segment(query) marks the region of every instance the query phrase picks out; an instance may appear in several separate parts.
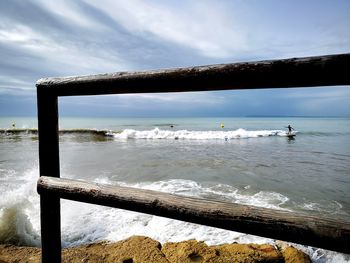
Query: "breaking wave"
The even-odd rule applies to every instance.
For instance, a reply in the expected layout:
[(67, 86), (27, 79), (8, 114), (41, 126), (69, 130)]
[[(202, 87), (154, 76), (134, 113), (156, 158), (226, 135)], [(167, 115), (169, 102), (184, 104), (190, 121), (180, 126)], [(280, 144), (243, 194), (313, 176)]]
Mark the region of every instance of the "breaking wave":
[(132, 129), (126, 129), (119, 133), (115, 133), (111, 132), (106, 135), (112, 136), (116, 139), (168, 139), (191, 140), (228, 140), (244, 138), (255, 138), (259, 137), (280, 136), (287, 136), (286, 131), (278, 130), (255, 130), (251, 131), (240, 128), (240, 129), (229, 131), (200, 131), (178, 130), (175, 131), (171, 130), (164, 130), (157, 128), (150, 130), (146, 130), (140, 131)]

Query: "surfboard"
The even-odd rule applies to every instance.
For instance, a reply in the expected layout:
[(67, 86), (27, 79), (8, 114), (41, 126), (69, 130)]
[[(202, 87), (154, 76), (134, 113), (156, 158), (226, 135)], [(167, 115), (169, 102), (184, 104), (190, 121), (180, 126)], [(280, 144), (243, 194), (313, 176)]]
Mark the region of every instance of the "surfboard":
[(288, 133), (285, 135), (289, 138), (293, 138), (297, 135), (294, 133)]

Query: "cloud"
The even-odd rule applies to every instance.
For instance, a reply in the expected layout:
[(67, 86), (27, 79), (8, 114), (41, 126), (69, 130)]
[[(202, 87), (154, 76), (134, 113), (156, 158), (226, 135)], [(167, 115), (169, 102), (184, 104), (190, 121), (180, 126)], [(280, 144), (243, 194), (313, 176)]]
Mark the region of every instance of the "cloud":
[[(98, 73), (180, 67), (288, 57), (319, 55), (327, 53), (350, 52), (350, 18), (345, 10), (350, 6), (348, 2), (339, 0), (336, 4), (321, 3), (316, 6), (305, 2), (265, 2), (255, 1), (249, 4), (244, 1), (152, 1), (145, 2), (140, 0), (120, 1), (105, 0), (101, 1), (85, 0), (70, 1), (66, 0), (55, 1), (51, 0), (2, 0), (0, 6), (0, 95), (31, 96), (35, 99), (35, 81), (42, 77), (94, 74)], [(298, 105), (317, 105), (316, 101), (322, 101), (329, 106), (338, 103), (348, 105), (345, 98), (349, 98), (349, 93), (327, 92), (322, 89), (308, 92), (277, 91), (273, 93), (266, 91), (219, 92), (154, 94), (141, 94), (117, 96), (110, 100), (105, 97), (98, 99), (67, 100), (64, 105), (71, 103), (72, 109), (76, 103), (86, 110), (95, 106), (113, 112), (117, 107), (104, 108), (104, 101), (118, 104), (125, 109), (138, 107), (141, 113), (155, 107), (164, 112), (178, 106), (184, 112), (205, 108), (207, 112), (251, 114), (263, 112), (275, 112), (281, 109), (285, 112), (299, 111)], [(350, 112), (344, 105), (345, 112)], [(273, 102), (269, 96), (273, 96)]]
[(165, 93), (161, 94), (157, 93), (151, 94), (130, 94), (116, 95), (120, 100), (131, 101), (135, 101), (160, 102), (168, 102), (175, 103), (184, 104), (191, 103), (189, 104), (208, 105), (217, 105), (223, 102), (225, 99), (223, 95), (220, 95), (220, 92), (186, 92), (184, 93)]
[(125, 115), (150, 116), (164, 115), (169, 114), (173, 116), (185, 116), (192, 112), (197, 111), (200, 113), (204, 109), (210, 109), (221, 108), (226, 102), (226, 100), (223, 92), (187, 92), (183, 93), (166, 93), (144, 94), (133, 94), (111, 95), (96, 96), (64, 97), (59, 99), (59, 103), (62, 114), (67, 114), (67, 112), (74, 112), (79, 113), (92, 111), (88, 108), (91, 108), (93, 104), (94, 114), (104, 114), (108, 116), (121, 116)]
[(289, 90), (284, 94), (281, 95), (282, 99), (290, 102), (298, 113), (302, 116), (306, 111), (309, 115), (320, 116), (349, 116), (350, 112), (350, 91), (349, 86), (328, 86), (330, 87), (325, 87), (293, 89)]
[(87, 28), (90, 30), (104, 30), (107, 28), (97, 20), (85, 13), (79, 4), (79, 1), (75, 1), (59, 0), (61, 1), (53, 0), (35, 0), (35, 3), (42, 8), (53, 15), (57, 16), (59, 20), (63, 20), (67, 25), (72, 24), (79, 27)]
[(12, 78), (8, 76), (0, 75), (0, 94), (3, 93), (9, 94), (23, 95), (24, 91), (26, 93), (32, 91), (34, 86), (33, 83), (31, 83), (27, 81), (12, 77)]
[(37, 55), (44, 56), (48, 53), (62, 52), (64, 48), (55, 42), (51, 39), (43, 35), (38, 32), (36, 32), (31, 28), (27, 26), (20, 24), (16, 24), (11, 27), (2, 25), (0, 28), (0, 42), (5, 43), (3, 44), (11, 45), (20, 49), (25, 49), (30, 52), (36, 53)]
[(349, 86), (330, 86), (326, 87), (319, 87), (315, 89), (316, 88), (290, 89), (284, 96), (291, 99), (321, 99), (332, 100), (342, 98), (346, 98), (350, 97), (350, 91)]
[[(35, 87), (35, 81), (40, 78), (46, 76), (75, 75), (101, 73), (125, 70), (129, 68), (129, 63), (119, 56), (118, 52), (116, 52), (108, 46), (103, 47), (102, 43), (97, 43), (108, 30), (96, 23), (90, 21), (83, 12), (77, 12), (78, 8), (70, 9), (66, 2), (62, 2), (56, 7), (51, 1), (45, 4), (38, 2), (35, 3), (45, 7), (46, 12), (50, 12), (49, 9), (59, 17), (49, 17), (45, 24), (37, 23), (37, 17), (33, 17), (33, 22), (28, 24), (7, 13), (0, 19), (0, 69), (2, 73), (0, 84), (0, 92), (5, 93), (17, 94), (21, 92), (34, 91)], [(85, 29), (80, 29), (80, 35), (74, 33), (77, 25), (88, 27)], [(34, 9), (37, 5), (28, 5), (28, 17), (31, 13), (31, 8)], [(95, 29), (101, 29), (101, 31), (91, 33), (91, 26), (93, 24)]]
[(24, 51), (37, 57), (47, 60), (56, 71), (64, 73), (66, 72), (78, 74), (89, 72), (96, 72), (96, 68), (100, 70), (99, 72), (104, 72), (113, 70), (118, 70), (118, 65), (123, 64), (126, 68), (127, 63), (123, 61), (114, 54), (106, 52), (107, 51), (96, 49), (97, 50), (90, 49), (85, 41), (82, 42), (69, 40), (62, 38), (64, 35), (57, 36), (48, 35), (44, 32), (40, 32), (25, 25), (20, 24), (16, 24), (11, 27), (0, 27), (0, 42), (13, 48)]
[[(149, 69), (190, 65), (201, 59), (185, 50), (171, 46), (166, 43), (158, 42), (141, 35), (126, 31), (116, 22), (92, 6), (80, 1), (71, 2), (65, 1), (32, 1), (24, 2), (15, 0), (0, 3), (0, 69), (4, 78), (15, 79), (17, 83), (8, 81), (0, 83), (0, 92), (16, 94), (29, 91), (24, 87), (31, 87), (33, 93), (35, 81), (41, 77), (50, 76), (60, 76), (90, 74), (142, 69)], [(11, 13), (12, 8), (19, 11), (15, 13)], [(186, 57), (181, 58), (178, 54)], [(23, 86), (17, 85), (21, 82)]]
[(247, 44), (245, 34), (232, 22), (232, 18), (225, 8), (218, 3), (214, 5), (203, 2), (189, 2), (185, 7), (183, 3), (179, 3), (179, 7), (174, 5), (170, 6), (148, 2), (135, 0), (131, 1), (118, 1), (108, 0), (102, 5), (95, 1), (89, 0), (84, 0), (88, 3), (103, 11), (127, 30), (136, 34), (150, 34), (169, 42), (189, 47), (205, 56), (217, 58), (231, 56), (238, 51), (244, 50)]

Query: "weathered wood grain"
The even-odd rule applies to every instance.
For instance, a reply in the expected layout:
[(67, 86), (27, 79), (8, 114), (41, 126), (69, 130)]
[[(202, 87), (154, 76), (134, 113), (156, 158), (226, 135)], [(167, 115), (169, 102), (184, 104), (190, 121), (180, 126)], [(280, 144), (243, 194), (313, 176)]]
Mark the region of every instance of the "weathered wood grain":
[(107, 94), (140, 93), (201, 91), (212, 90), (243, 89), (278, 88), (341, 85), (350, 85), (350, 54), (342, 54), (324, 56), (260, 61), (182, 68), (157, 70), (138, 72), (121, 72), (95, 75), (51, 78), (44, 78), (37, 81), (36, 87), (50, 89), (52, 93), (58, 96), (88, 95)]
[(116, 186), (103, 185), (74, 180), (48, 177), (41, 177), (38, 182), (38, 192), (42, 195), (50, 194), (61, 198), (123, 209), (176, 219), (209, 226), (282, 240), (323, 248), (345, 253), (350, 253), (350, 223), (336, 220), (310, 216), (305, 214), (299, 214), (286, 211), (268, 209), (243, 205), (213, 201), (180, 196), (148, 190)]

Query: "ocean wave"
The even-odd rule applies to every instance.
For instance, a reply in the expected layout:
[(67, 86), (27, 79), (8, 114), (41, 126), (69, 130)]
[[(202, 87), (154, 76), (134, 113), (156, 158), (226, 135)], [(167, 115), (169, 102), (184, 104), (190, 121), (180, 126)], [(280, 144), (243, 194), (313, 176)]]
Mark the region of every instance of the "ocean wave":
[[(61, 134), (88, 134), (105, 135), (111, 132), (111, 130), (87, 129), (89, 128), (85, 129), (60, 129), (59, 132)], [(0, 134), (6, 135), (23, 134), (34, 134), (34, 135), (38, 134), (38, 129), (34, 129), (20, 128), (21, 129), (15, 128), (11, 128), (13, 129), (0, 129)], [(118, 131), (113, 131), (116, 132)]]
[(155, 128), (151, 130), (142, 130), (142, 131), (131, 129), (126, 129), (119, 133), (107, 133), (107, 135), (112, 136), (116, 139), (153, 139), (192, 140), (228, 140), (246, 138), (253, 138), (275, 136), (279, 136), (286, 137), (288, 132), (280, 130), (255, 130), (251, 131), (240, 128), (240, 129), (228, 131), (200, 131), (178, 130), (175, 131), (171, 130), (164, 130), (157, 128)]
[[(10, 243), (18, 245), (40, 246), (40, 241), (39, 228), (40, 223), (39, 218), (39, 197), (36, 192), (36, 183), (38, 176), (38, 168), (34, 168), (29, 170), (22, 175), (16, 175), (16, 186), (6, 186), (6, 192), (3, 184), (1, 188), (2, 194), (0, 201), (0, 243)], [(10, 169), (9, 173), (15, 174)]]
[(246, 186), (242, 189), (239, 189), (233, 186), (224, 184), (215, 184), (206, 186), (191, 180), (175, 179), (166, 181), (148, 182), (132, 184), (121, 182), (116, 182), (116, 184), (123, 186), (145, 189), (164, 192), (192, 197), (226, 201), (227, 202), (236, 203), (255, 206), (275, 209), (286, 210), (283, 206), (289, 199), (289, 198), (279, 193), (265, 191), (253, 192), (249, 192), (250, 186)]
[[(174, 242), (192, 239), (204, 241), (210, 245), (236, 242), (241, 243), (266, 243), (275, 244), (274, 240), (226, 230), (194, 224), (176, 220), (123, 210), (65, 200), (62, 200), (61, 211), (62, 243), (64, 248), (102, 240), (117, 241), (127, 238), (133, 235), (144, 235), (158, 240), (162, 243), (167, 242)], [(0, 243), (7, 242), (24, 245), (40, 246), (39, 203), (39, 197), (35, 190), (38, 173), (38, 169), (36, 168), (25, 173), (21, 180), (27, 179), (19, 188), (7, 192), (0, 202)], [(204, 184), (190, 180), (174, 179), (163, 181), (131, 183), (113, 181), (107, 177), (101, 177), (94, 181), (98, 183), (119, 185), (153, 190), (194, 197), (212, 199), (276, 209), (285, 209), (284, 204), (290, 200), (281, 193), (264, 191), (254, 192), (249, 185), (240, 187), (224, 184)], [(324, 250), (298, 245), (303, 250), (309, 254), (315, 262), (346, 262), (347, 258), (341, 254)]]
[[(226, 230), (200, 225), (154, 216), (136, 213), (123, 210), (113, 209), (102, 210), (95, 206), (88, 206), (84, 208), (90, 213), (95, 215), (99, 218), (87, 219), (93, 223), (93, 231), (90, 237), (85, 236), (84, 238), (89, 240), (99, 235), (99, 239), (103, 239), (102, 236), (107, 233), (106, 240), (115, 241), (134, 235), (145, 235), (158, 240), (162, 243), (167, 242), (177, 242), (190, 239), (194, 239), (204, 241), (210, 245), (229, 243), (254, 243), (261, 244), (266, 243), (275, 244), (276, 240)], [(98, 178), (94, 182), (106, 184), (115, 184), (123, 186), (152, 190), (200, 198), (211, 198), (224, 201), (270, 208), (286, 210), (283, 206), (289, 199), (282, 194), (274, 192), (262, 191), (255, 193), (249, 192), (251, 187), (247, 186), (240, 189), (230, 185), (221, 184), (211, 185), (204, 185), (191, 180), (175, 179), (165, 181), (134, 183), (116, 182), (112, 181), (108, 178)], [(322, 249), (292, 243), (289, 243), (308, 254), (314, 263), (350, 262), (348, 255)], [(103, 220), (104, 224), (99, 224), (100, 220)], [(71, 218), (77, 218), (73, 214)]]

